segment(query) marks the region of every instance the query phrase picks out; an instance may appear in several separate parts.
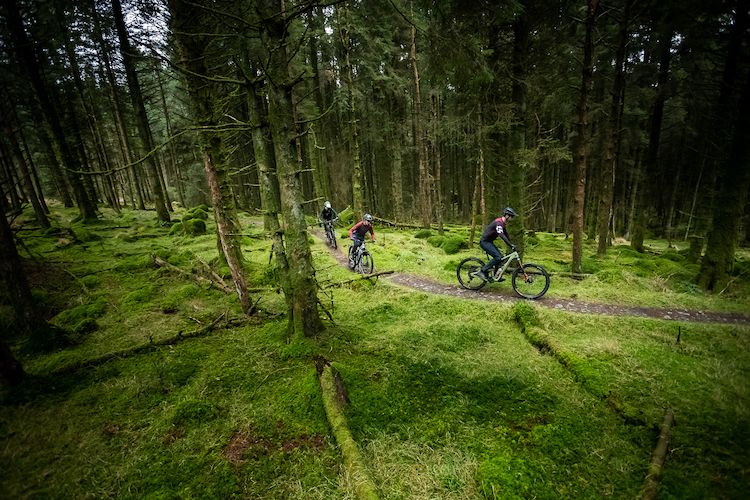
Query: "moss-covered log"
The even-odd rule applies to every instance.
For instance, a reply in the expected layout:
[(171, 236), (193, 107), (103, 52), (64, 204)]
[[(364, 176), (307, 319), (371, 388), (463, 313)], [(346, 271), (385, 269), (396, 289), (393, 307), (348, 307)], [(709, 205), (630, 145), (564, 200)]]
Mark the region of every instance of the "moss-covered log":
[(340, 399), (346, 399), (343, 393), (337, 389), (337, 374), (330, 365), (325, 364), (320, 375), (320, 383), (325, 411), (331, 428), (342, 454), (345, 467), (353, 482), (359, 499), (377, 499), (376, 489), (365, 467), (357, 446), (351, 435), (345, 416), (341, 408)]
[(665, 413), (663, 422), (661, 426), (659, 438), (656, 446), (653, 452), (644, 487), (641, 493), (641, 500), (650, 500), (656, 498), (658, 488), (662, 472), (662, 468), (668, 451), (669, 435), (674, 419), (674, 414), (670, 407)]

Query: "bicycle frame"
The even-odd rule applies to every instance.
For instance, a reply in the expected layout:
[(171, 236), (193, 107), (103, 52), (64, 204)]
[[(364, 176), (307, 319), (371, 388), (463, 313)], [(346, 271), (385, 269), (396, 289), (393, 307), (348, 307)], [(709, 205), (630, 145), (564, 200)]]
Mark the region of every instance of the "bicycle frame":
[[(516, 259), (518, 263), (520, 268), (523, 270), (522, 262), (521, 261), (520, 256), (517, 251), (515, 251), (501, 258), (501, 263), (504, 262), (501, 267), (500, 263), (496, 265), (495, 270), (492, 276), (495, 281), (499, 280), (505, 272), (513, 259)], [(524, 270), (524, 277), (526, 274)]]
[(355, 264), (359, 263), (361, 261), (362, 257), (365, 253), (366, 249), (365, 245), (365, 241), (363, 240), (360, 246), (358, 247), (357, 252), (355, 258)]

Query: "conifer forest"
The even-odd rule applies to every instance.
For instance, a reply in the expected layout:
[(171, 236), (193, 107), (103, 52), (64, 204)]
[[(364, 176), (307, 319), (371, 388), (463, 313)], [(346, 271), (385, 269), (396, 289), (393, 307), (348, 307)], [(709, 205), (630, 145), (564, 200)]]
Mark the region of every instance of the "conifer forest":
[[(346, 247), (349, 227), (371, 213), (380, 247), (368, 240), (377, 271), (423, 272), (436, 282), (455, 283), (457, 258), (430, 252), (458, 233), (455, 252), (478, 252), (482, 230), (508, 206), (518, 213), (506, 230), (520, 253), (542, 260), (554, 277), (548, 300), (604, 298), (618, 286), (648, 306), (666, 306), (669, 300), (697, 310), (697, 300), (737, 313), (747, 301), (747, 249), (750, 237), (750, 2), (739, 0), (19, 0), (0, 0), (0, 379), (9, 387), (27, 388), (3, 397), (4, 403), (35, 400), (27, 384), (102, 366), (117, 356), (103, 347), (67, 360), (63, 353), (106, 327), (84, 322), (62, 334), (58, 313), (73, 307), (70, 290), (79, 290), (84, 304), (114, 314), (113, 299), (98, 301), (88, 271), (103, 283), (107, 268), (84, 271), (71, 266), (111, 260), (113, 269), (135, 255), (111, 244), (152, 239), (154, 248), (139, 248), (140, 267), (158, 275), (196, 266), (182, 278), (194, 280), (198, 269), (210, 270), (203, 286), (232, 299), (233, 312), (209, 320), (183, 310), (185, 323), (207, 331), (258, 321), (260, 331), (281, 318), (285, 345), (278, 348), (280, 362), (317, 359), (319, 375), (327, 352), (339, 352), (322, 339), (347, 339), (336, 308), (355, 307), (358, 282), (336, 274), (337, 288), (327, 283), (320, 248), (317, 219), (327, 200), (341, 216), (339, 245)], [(469, 470), (456, 486), (392, 485), (373, 460), (393, 448), (365, 410), (348, 410), (353, 432), (378, 480), (369, 487), (352, 469), (347, 484), (312, 480), (320, 461), (338, 461), (330, 449), (302, 467), (311, 474), (298, 489), (252, 489), (274, 479), (235, 475), (225, 490), (154, 489), (123, 472), (134, 496), (290, 498), (375, 498), (375, 491), (392, 498), (532, 498), (602, 497), (606, 473), (586, 485), (541, 479), (559, 458), (508, 458), (502, 464), (476, 441), (454, 457)], [(591, 379), (573, 339), (569, 355), (558, 355), (558, 365), (575, 372), (576, 390), (593, 391), (637, 425), (650, 429), (661, 424), (662, 408), (643, 418), (607, 391), (608, 378)], [(732, 498), (747, 485), (749, 460), (734, 448), (735, 466), (707, 470), (720, 486), (716, 497)], [(534, 329), (566, 324), (555, 315), (533, 322), (523, 306), (505, 315), (545, 355), (567, 345), (532, 338)], [(393, 299), (379, 285), (373, 293), (379, 322), (394, 314), (408, 323), (422, 309), (409, 298)], [(40, 309), (40, 282), (65, 259), (66, 303)], [(353, 399), (397, 371), (356, 372), (357, 360), (336, 368), (352, 385)], [(711, 480), (692, 484), (675, 475), (665, 497), (711, 497)], [(656, 258), (663, 250), (683, 264), (668, 272), (651, 263), (619, 282), (620, 266)], [(425, 444), (460, 434), (448, 416), (434, 411)], [(129, 497), (121, 483), (100, 491), (89, 485), (47, 496)], [(141, 346), (181, 340), (188, 326), (140, 335)], [(506, 429), (552, 428), (551, 410), (533, 410), (535, 416)], [(734, 374), (747, 374), (747, 343), (732, 333), (729, 352), (738, 353)], [(661, 296), (638, 295), (637, 282), (647, 273), (660, 273)], [(257, 427), (243, 445), (262, 447), (283, 430)], [(441, 370), (426, 360), (409, 380), (409, 391)], [(104, 422), (106, 439), (116, 440), (143, 423), (116, 424)], [(482, 398), (504, 384), (487, 379), (485, 396), (472, 393), (472, 383), (454, 386), (467, 398)], [(646, 441), (617, 434), (618, 450), (650, 448)], [(613, 489), (626, 497), (640, 490), (635, 473)], [(252, 394), (260, 397), (278, 375), (268, 370)], [(721, 436), (728, 441), (749, 442), (739, 424)], [(20, 345), (41, 337), (50, 345), (29, 355)], [(4, 417), (0, 421), (0, 443), (18, 435)], [(173, 315), (193, 300), (186, 296), (160, 308)], [(315, 450), (324, 431), (312, 429), (304, 442)], [(420, 232), (433, 245), (407, 253)], [(500, 472), (506, 466), (526, 474), (520, 483)], [(217, 420), (230, 403), (216, 403), (217, 411), (200, 407)], [(678, 299), (666, 292), (674, 279), (681, 279)], [(194, 421), (188, 415), (173, 428), (187, 432)], [(312, 495), (307, 482), (335, 486)], [(747, 423), (747, 409), (736, 409), (734, 421)], [(163, 441), (188, 442), (192, 431)], [(69, 244), (83, 253), (62, 259)], [(78, 335), (71, 345), (49, 340)], [(94, 233), (114, 230), (103, 244)], [(298, 395), (309, 389), (301, 372)], [(627, 348), (608, 345), (613, 357)], [(398, 359), (412, 348), (400, 344)], [(592, 274), (601, 288), (589, 289)], [(159, 372), (159, 388), (170, 378)], [(592, 331), (619, 327), (584, 326)], [(451, 367), (460, 372), (470, 359)], [(386, 353), (388, 343), (371, 349)]]

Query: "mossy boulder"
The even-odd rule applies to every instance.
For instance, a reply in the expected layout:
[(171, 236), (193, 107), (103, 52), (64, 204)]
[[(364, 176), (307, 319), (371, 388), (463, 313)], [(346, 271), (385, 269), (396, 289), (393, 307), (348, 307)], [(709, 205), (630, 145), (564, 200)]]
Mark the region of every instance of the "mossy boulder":
[(198, 219), (192, 219), (187, 221), (183, 222), (185, 233), (189, 235), (194, 236), (206, 234), (206, 224), (204, 220)]
[(463, 248), (467, 248), (468, 246), (467, 242), (464, 238), (457, 236), (451, 236), (446, 238), (445, 238), (441, 245), (441, 247), (445, 253), (449, 255), (457, 253)]
[(436, 248), (440, 248), (443, 243), (445, 239), (443, 236), (438, 235), (434, 235), (427, 238), (427, 242), (432, 246)]
[(183, 223), (189, 220), (199, 219), (204, 221), (208, 220), (208, 211), (204, 210), (200, 207), (196, 207), (187, 212), (181, 219)]
[(178, 234), (184, 234), (185, 230), (184, 224), (181, 222), (180, 222), (173, 224), (168, 234), (171, 236)]

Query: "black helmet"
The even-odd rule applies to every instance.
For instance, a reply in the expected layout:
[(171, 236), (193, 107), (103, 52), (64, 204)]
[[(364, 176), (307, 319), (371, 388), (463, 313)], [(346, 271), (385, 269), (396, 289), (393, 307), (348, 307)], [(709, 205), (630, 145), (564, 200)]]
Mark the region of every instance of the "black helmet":
[(363, 219), (368, 222), (372, 222), (373, 221), (373, 217), (368, 213), (365, 213)]
[(505, 216), (508, 216), (517, 217), (517, 213), (510, 207), (506, 207), (503, 212), (504, 217)]

